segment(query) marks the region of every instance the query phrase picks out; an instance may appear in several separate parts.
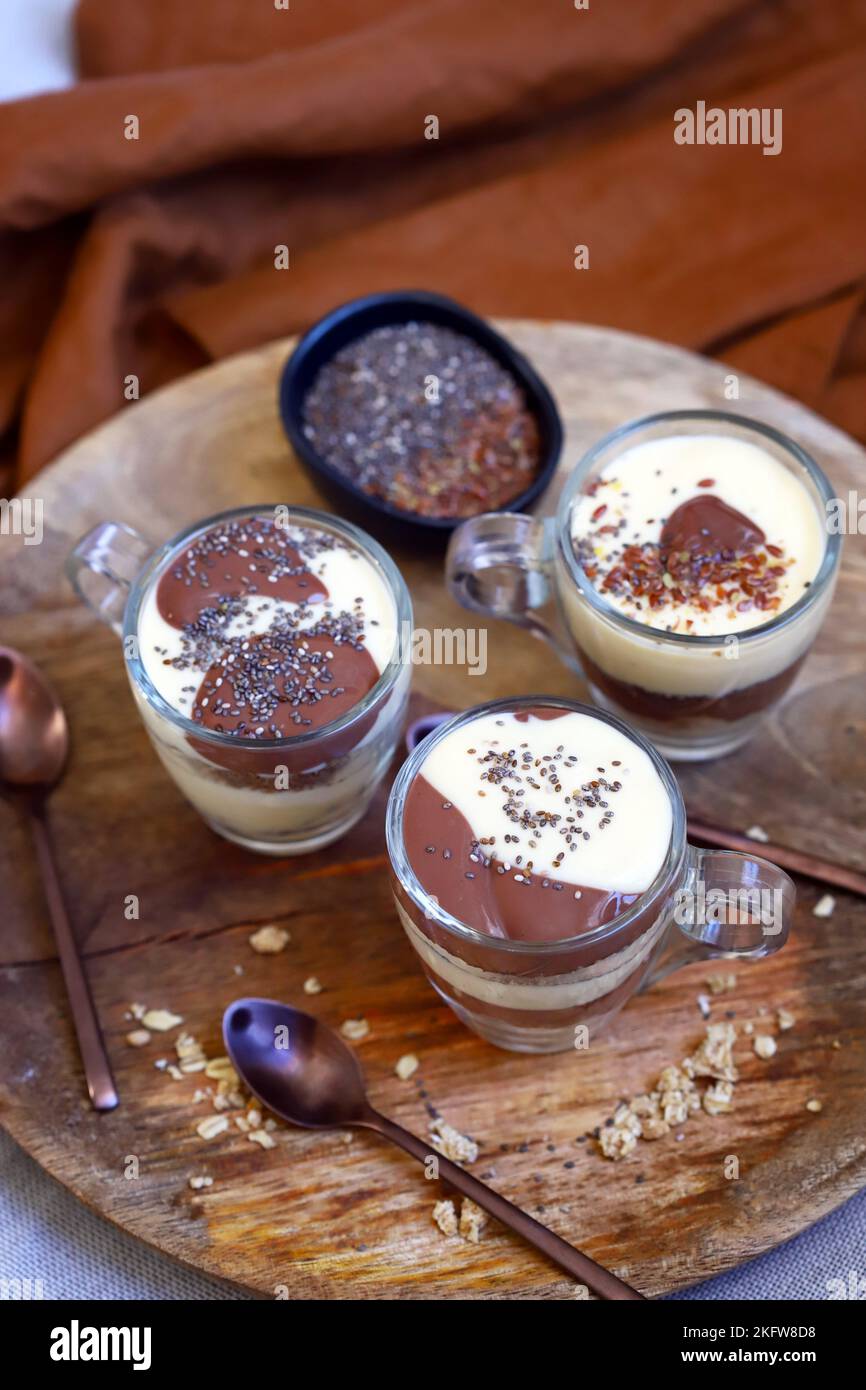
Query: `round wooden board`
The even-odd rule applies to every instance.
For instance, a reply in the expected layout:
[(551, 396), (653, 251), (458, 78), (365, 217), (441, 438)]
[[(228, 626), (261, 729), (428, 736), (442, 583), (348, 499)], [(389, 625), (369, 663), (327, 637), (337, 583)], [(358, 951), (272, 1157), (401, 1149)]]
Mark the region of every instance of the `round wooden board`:
[[(395, 921), (386, 882), (381, 795), (369, 817), (341, 845), (303, 860), (275, 861), (253, 857), (213, 837), (166, 780), (134, 713), (116, 640), (75, 603), (61, 576), (71, 541), (97, 520), (113, 516), (160, 540), (194, 519), (239, 503), (320, 502), (283, 442), (275, 407), (277, 373), (292, 344), (283, 341), (205, 370), (136, 404), (69, 450), (32, 485), (44, 502), (45, 538), (39, 547), (8, 536), (0, 541), (0, 638), (40, 660), (66, 700), (74, 741), (69, 773), (51, 811), (62, 872), (123, 1099), (115, 1113), (98, 1117), (88, 1107), (26, 826), (0, 804), (2, 1124), (46, 1169), (102, 1214), (174, 1257), (265, 1296), (573, 1298), (571, 1283), (507, 1232), (492, 1228), (478, 1247), (440, 1236), (429, 1216), (439, 1191), (412, 1161), (367, 1135), (314, 1134), (279, 1128), (276, 1147), (265, 1152), (237, 1131), (205, 1144), (194, 1131), (209, 1105), (192, 1101), (201, 1077), (172, 1081), (153, 1061), (173, 1055), (171, 1033), (137, 1051), (124, 1043), (130, 1002), (174, 1009), (211, 1056), (220, 1052), (220, 1017), (238, 994), (275, 994), (335, 1022), (363, 1014), (372, 1033), (359, 1047), (376, 1104), (412, 1129), (426, 1133), (430, 1105), (481, 1144), (475, 1171), (650, 1295), (670, 1290), (731, 1267), (803, 1229), (866, 1182), (866, 1029), (861, 1005), (866, 976), (862, 902), (840, 895), (832, 918), (814, 919), (815, 886), (802, 884), (794, 939), (777, 958), (739, 971), (736, 990), (713, 1004), (775, 1031), (774, 1010), (783, 1005), (798, 1018), (769, 1064), (738, 1042), (742, 1079), (731, 1116), (690, 1120), (682, 1139), (642, 1145), (622, 1164), (608, 1164), (582, 1136), (696, 1044), (704, 1028), (695, 1001), (707, 971), (695, 965), (632, 1002), (608, 1037), (581, 1054), (536, 1058), (499, 1053), (464, 1030), (428, 988)], [(748, 749), (718, 764), (681, 770), (691, 813), (741, 830), (758, 822), (778, 841), (865, 868), (864, 548), (853, 537), (830, 621), (787, 702)], [(860, 447), (800, 406), (744, 377), (735, 403), (724, 398), (726, 368), (668, 346), (602, 329), (520, 321), (502, 325), (554, 387), (567, 428), (563, 472), (598, 435), (633, 416), (674, 407), (730, 407), (779, 425), (816, 454), (843, 495), (865, 477)], [(420, 697), (453, 707), (528, 690), (581, 694), (574, 678), (525, 633), (493, 624), (486, 677), (447, 667), (417, 670)], [(438, 557), (397, 552), (424, 626), (462, 624), (465, 617), (443, 593)], [(285, 924), (293, 939), (283, 955), (259, 957), (247, 945), (251, 930), (265, 921)], [(393, 1065), (408, 1050), (422, 1058), (416, 1079), (400, 1082)], [(210, 1173), (213, 1187), (194, 1193), (187, 1184), (191, 1173)], [(319, 975), (325, 992), (308, 998), (301, 982)], [(139, 900), (138, 918), (124, 915), (130, 894)], [(813, 1095), (824, 1103), (817, 1116), (804, 1108)], [(739, 1178), (725, 1176), (731, 1155), (738, 1161)]]

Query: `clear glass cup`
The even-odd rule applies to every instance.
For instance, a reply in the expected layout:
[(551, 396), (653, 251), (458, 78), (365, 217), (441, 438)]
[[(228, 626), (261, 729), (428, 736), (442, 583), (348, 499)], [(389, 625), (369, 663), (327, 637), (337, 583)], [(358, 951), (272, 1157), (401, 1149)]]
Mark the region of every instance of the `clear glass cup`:
[[(828, 533), (822, 563), (810, 587), (795, 604), (758, 626), (721, 637), (662, 632), (623, 616), (593, 586), (576, 556), (571, 537), (572, 510), (593, 480), (613, 459), (640, 442), (682, 434), (727, 435), (759, 445), (799, 479), (812, 501), (824, 529), (833, 489), (819, 466), (800, 446), (766, 424), (723, 412), (689, 410), (657, 414), (623, 426), (599, 441), (580, 461), (566, 482), (555, 517), (542, 521), (517, 513), (491, 513), (465, 522), (453, 535), (446, 561), (447, 584), (463, 607), (521, 625), (551, 644), (562, 660), (584, 678), (596, 704), (630, 720), (669, 758), (699, 761), (734, 751), (753, 735), (762, 717), (786, 692), (815, 640), (832, 599), (841, 555), (841, 535)], [(552, 593), (558, 602), (559, 620), (542, 612)]]
[(334, 534), (363, 553), (382, 578), (393, 599), (396, 624), (393, 654), (374, 687), (353, 707), (331, 723), (291, 738), (267, 740), (237, 737), (204, 728), (169, 705), (150, 681), (138, 652), (138, 628), (143, 602), (171, 556), (214, 525), (227, 521), (269, 515), (275, 508), (260, 506), (234, 509), (193, 524), (157, 548), (124, 524), (101, 523), (79, 541), (67, 560), (67, 574), (80, 598), (122, 638), (125, 663), (135, 702), (159, 758), (181, 792), (216, 833), (249, 849), (270, 855), (295, 855), (321, 848), (345, 834), (364, 814), (393, 757), (405, 721), (411, 676), (412, 605), (404, 580), (388, 554), (362, 530), (331, 515), (298, 506), (290, 509), (291, 524), (308, 524)]
[[(637, 991), (696, 959), (758, 960), (780, 949), (788, 937), (797, 893), (789, 876), (772, 863), (752, 855), (696, 848), (687, 842), (685, 809), (679, 787), (666, 760), (631, 727), (614, 716), (565, 699), (533, 696), (502, 700), (475, 708), (441, 723), (414, 747), (394, 782), (386, 814), (386, 835), (397, 914), (432, 986), (468, 1027), (491, 1043), (508, 1050), (543, 1054), (582, 1048), (603, 1029)], [(627, 910), (601, 926), (568, 939), (539, 943), (493, 937), (472, 929), (443, 909), (426, 891), (410, 867), (403, 838), (403, 814), (407, 793), (431, 748), (446, 735), (483, 714), (516, 711), (541, 705), (586, 714), (619, 728), (649, 755), (672, 802), (672, 829), (667, 854), (654, 883)]]

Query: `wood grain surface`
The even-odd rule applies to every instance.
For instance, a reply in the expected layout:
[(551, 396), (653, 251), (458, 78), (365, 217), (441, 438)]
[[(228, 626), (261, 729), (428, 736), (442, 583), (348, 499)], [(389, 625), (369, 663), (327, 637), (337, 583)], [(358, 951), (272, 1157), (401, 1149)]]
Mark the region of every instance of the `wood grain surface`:
[[(332, 1021), (363, 1015), (372, 1029), (359, 1048), (376, 1105), (422, 1134), (434, 1109), (481, 1144), (474, 1171), (650, 1295), (670, 1290), (731, 1267), (801, 1230), (866, 1182), (866, 949), (863, 902), (840, 892), (830, 919), (811, 915), (820, 890), (803, 881), (793, 941), (777, 958), (738, 970), (737, 989), (713, 1005), (775, 1033), (774, 1010), (784, 1006), (797, 1017), (771, 1062), (759, 1061), (745, 1037), (736, 1048), (742, 1076), (731, 1116), (695, 1116), (676, 1139), (644, 1145), (619, 1165), (602, 1160), (586, 1133), (695, 1045), (704, 1031), (696, 1000), (708, 971), (697, 963), (632, 1002), (609, 1034), (586, 1053), (543, 1058), (500, 1053), (465, 1030), (429, 989), (396, 922), (387, 887), (382, 828), (383, 789), (369, 816), (338, 846), (297, 861), (257, 858), (212, 836), (169, 783), (136, 717), (115, 638), (75, 602), (62, 577), (64, 556), (81, 531), (109, 516), (161, 541), (191, 520), (244, 502), (318, 504), (315, 489), (288, 453), (275, 412), (276, 375), (291, 345), (285, 341), (213, 367), (146, 399), (79, 443), (36, 479), (30, 494), (44, 503), (43, 544), (0, 537), (0, 639), (39, 660), (66, 702), (74, 744), (69, 770), (50, 811), (61, 871), (121, 1090), (121, 1108), (104, 1117), (89, 1110), (28, 833), (13, 809), (0, 803), (0, 1015), (2, 1124), (46, 1169), (102, 1214), (170, 1255), (269, 1298), (573, 1298), (570, 1283), (503, 1229), (489, 1229), (480, 1246), (440, 1235), (429, 1214), (441, 1192), (409, 1158), (367, 1135), (317, 1134), (279, 1128), (274, 1149), (263, 1150), (238, 1131), (205, 1143), (194, 1130), (210, 1106), (193, 1101), (201, 1076), (174, 1081), (153, 1063), (174, 1056), (170, 1033), (137, 1050), (124, 1043), (131, 1001), (175, 1010), (211, 1056), (220, 1053), (221, 1010), (239, 994), (273, 994)], [(774, 841), (866, 869), (866, 650), (862, 628), (866, 583), (863, 540), (846, 542), (842, 577), (829, 622), (790, 695), (749, 747), (722, 762), (679, 769), (693, 815), (740, 830), (759, 823)], [(551, 382), (568, 429), (560, 479), (585, 446), (614, 425), (649, 411), (688, 406), (733, 408), (784, 428), (816, 455), (842, 495), (866, 479), (866, 459), (859, 447), (804, 408), (743, 377), (738, 401), (725, 400), (725, 367), (657, 343), (601, 329), (520, 321), (501, 325)], [(417, 669), (416, 700), (460, 708), (494, 696), (538, 691), (582, 695), (578, 681), (526, 633), (492, 623), (486, 676), (448, 667)], [(438, 557), (396, 551), (424, 626), (461, 624), (465, 618), (443, 592)], [(279, 956), (257, 956), (247, 940), (257, 925), (274, 922), (289, 929), (291, 942)], [(415, 1078), (400, 1082), (393, 1065), (407, 1051), (422, 1059)], [(187, 1179), (204, 1172), (214, 1186), (193, 1192)], [(324, 992), (305, 996), (303, 980), (318, 975)], [(739, 1179), (724, 1176), (728, 1157), (739, 1160)]]

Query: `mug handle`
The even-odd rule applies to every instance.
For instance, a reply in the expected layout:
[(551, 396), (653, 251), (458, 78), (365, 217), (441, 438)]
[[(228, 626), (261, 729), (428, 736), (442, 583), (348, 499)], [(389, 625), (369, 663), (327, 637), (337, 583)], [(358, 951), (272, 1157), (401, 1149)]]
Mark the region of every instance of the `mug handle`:
[(494, 618), (503, 619), (523, 628), (550, 645), (565, 664), (579, 675), (583, 674), (572, 644), (536, 611), (549, 603), (554, 586), (552, 582), (555, 524), (553, 517), (541, 520), (522, 513), (492, 512), (467, 520), (453, 534), (446, 553), (445, 577), (448, 590), (464, 608)]
[(123, 523), (103, 522), (96, 526), (79, 540), (67, 558), (65, 572), (76, 593), (98, 618), (109, 626), (118, 636), (122, 636), (124, 615), (130, 589), (154, 548), (138, 532)]
[(796, 901), (796, 886), (784, 871), (767, 860), (738, 852), (699, 848), (688, 845), (685, 878), (675, 896), (672, 926), (665, 945), (641, 987), (647, 989), (674, 971), (698, 959), (757, 960), (777, 952), (786, 942), (791, 928)]

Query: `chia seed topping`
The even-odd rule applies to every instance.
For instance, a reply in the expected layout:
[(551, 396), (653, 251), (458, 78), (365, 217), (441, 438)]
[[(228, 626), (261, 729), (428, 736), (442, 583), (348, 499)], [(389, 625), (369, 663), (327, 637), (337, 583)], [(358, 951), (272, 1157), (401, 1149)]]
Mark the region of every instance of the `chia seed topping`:
[(411, 322), (381, 327), (342, 348), (320, 371), (304, 401), (304, 432), (323, 459), (362, 490), (405, 511), (425, 516), (471, 516), (506, 504), (526, 489), (536, 476), (540, 459), (539, 430), (518, 381), (470, 337), (436, 324)]

